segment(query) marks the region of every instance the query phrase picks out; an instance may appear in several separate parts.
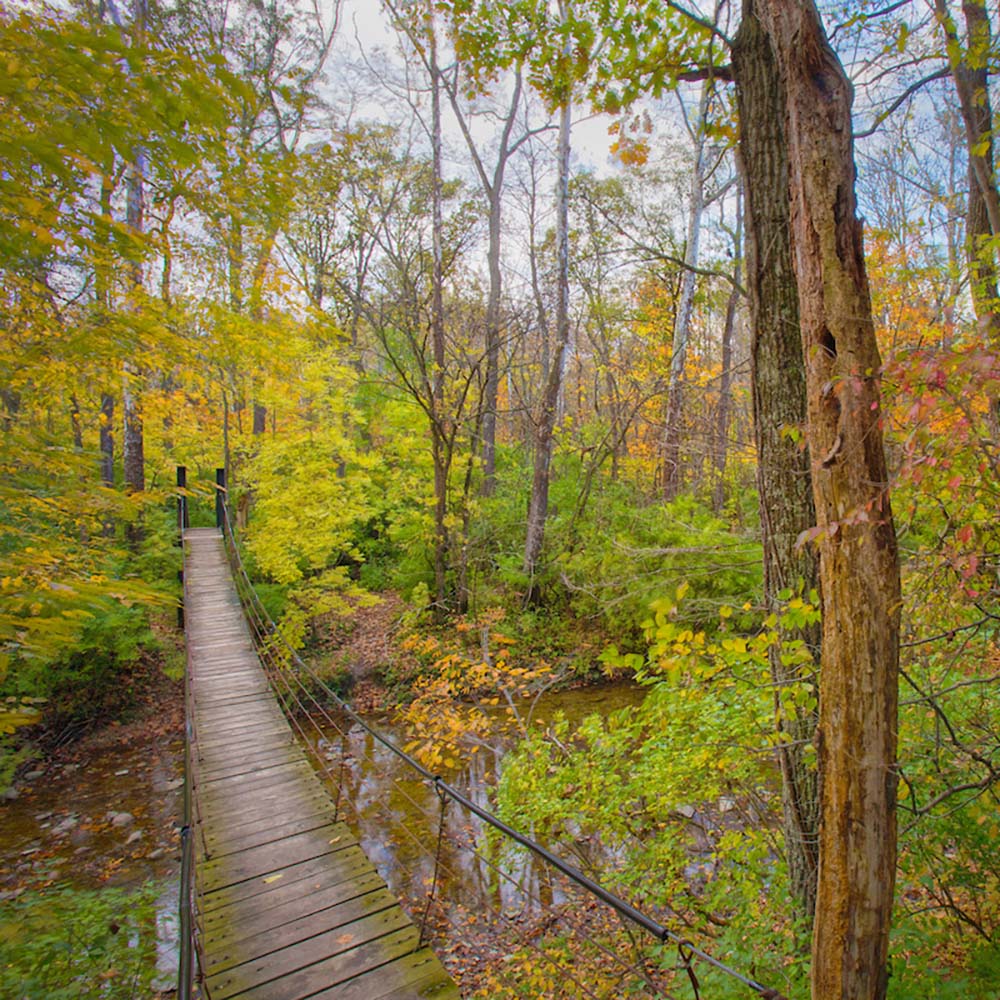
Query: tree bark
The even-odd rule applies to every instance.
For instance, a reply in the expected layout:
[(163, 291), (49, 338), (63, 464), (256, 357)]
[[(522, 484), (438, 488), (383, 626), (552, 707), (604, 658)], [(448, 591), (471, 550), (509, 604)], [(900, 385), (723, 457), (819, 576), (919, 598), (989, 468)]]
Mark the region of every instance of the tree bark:
[(691, 333), (696, 277), (694, 269), (698, 265), (701, 227), (705, 204), (704, 199), (707, 147), (705, 124), (713, 82), (709, 79), (703, 83), (693, 134), (695, 146), (695, 161), (691, 177), (687, 235), (680, 294), (674, 330), (667, 390), (667, 400), (663, 446), (662, 479), (664, 499), (670, 500), (676, 497), (681, 485), (680, 444), (684, 406), (684, 374)]
[(960, 104), (969, 148), (970, 174), (981, 197), (991, 232), (1000, 236), (1000, 193), (994, 180), (994, 162), (993, 125), (989, 102), (988, 75), (988, 59), (991, 47), (989, 16), (982, 0), (962, 0), (968, 35), (968, 50), (964, 53), (946, 0), (935, 0), (935, 12), (947, 38), (949, 58)]
[[(103, 393), (101, 399), (101, 408), (99, 434), (100, 466), (102, 485), (108, 489), (114, 489), (114, 410), (115, 406), (114, 397), (108, 393)], [(102, 536), (107, 537), (113, 537), (115, 530), (114, 521), (109, 517), (104, 520), (102, 527)]]
[(563, 360), (570, 333), (569, 310), (569, 278), (568, 213), (571, 113), (571, 102), (568, 96), (560, 108), (558, 143), (557, 219), (556, 226), (557, 286), (555, 323), (556, 342), (554, 355), (551, 359), (535, 435), (535, 448), (532, 487), (527, 520), (523, 570), (528, 579), (528, 600), (534, 602), (540, 597), (536, 576), (537, 566), (541, 553), (548, 510), (548, 497), (556, 418), (562, 383)]
[(732, 395), (733, 344), (736, 325), (736, 317), (741, 295), (740, 284), (742, 265), (740, 258), (743, 238), (743, 218), (742, 189), (737, 190), (737, 218), (733, 244), (734, 248), (733, 285), (728, 298), (723, 332), (719, 398), (712, 452), (715, 477), (713, 492), (713, 511), (720, 514), (725, 506), (727, 492), (725, 478), (728, 455), (728, 441)]
[(144, 470), (144, 438), (140, 391), (136, 384), (141, 377), (132, 364), (126, 362), (123, 367), (122, 407), (123, 411), (123, 474), (126, 493), (142, 493), (145, 487)]
[[(143, 375), (139, 366), (134, 360), (126, 360), (123, 364), (122, 416), (123, 420), (123, 474), (126, 493), (142, 493), (145, 488), (144, 465), (144, 435), (142, 413), (142, 397)], [(142, 260), (138, 244), (144, 230), (144, 177), (146, 156), (141, 146), (133, 149), (133, 159), (127, 171), (126, 186), (126, 226), (136, 238), (133, 251), (136, 255), (130, 266), (131, 298), (130, 309), (135, 314), (140, 308), (139, 296), (142, 290), (143, 278)], [(146, 31), (147, 13), (145, 0), (137, 0), (133, 10), (132, 45), (142, 43)], [(130, 541), (136, 545), (142, 538), (142, 525), (137, 522), (129, 526)]]
[(431, 378), (430, 410), (434, 475), (435, 507), (435, 534), (434, 557), (436, 612), (442, 614), (447, 604), (447, 578), (449, 543), (447, 526), (448, 486), (450, 455), (445, 424), (445, 403), (444, 396), (446, 359), (443, 296), (444, 267), (443, 262), (442, 151), (442, 125), (440, 83), (438, 68), (436, 38), (433, 15), (429, 12), (428, 45), (430, 63), (432, 155), (432, 278), (430, 319), (433, 363)]
[(267, 418), (267, 408), (262, 404), (255, 401), (252, 408), (252, 433), (254, 437), (262, 435), (266, 432)]
[(501, 259), (503, 190), (507, 165), (513, 152), (524, 139), (511, 145), (511, 137), (521, 99), (522, 79), (519, 67), (515, 73), (513, 90), (507, 114), (504, 118), (492, 176), (488, 176), (478, 148), (459, 100), (457, 74), (450, 86), (446, 81), (448, 97), (474, 163), (489, 207), (487, 261), (489, 277), (489, 287), (485, 320), (486, 372), (483, 399), (481, 438), (482, 475), (481, 492), (482, 496), (492, 496), (495, 490), (495, 457), (497, 410), (499, 391), (502, 277)]
[(818, 883), (812, 954), (813, 1000), (884, 1000), (887, 984), (887, 955), (896, 866), (896, 758), (900, 592), (899, 563), (882, 441), (879, 382), (881, 363), (876, 341), (856, 202), (850, 83), (829, 43), (812, 0), (761, 0), (762, 22), (776, 53), (785, 89), (793, 260), (796, 274), (806, 373), (808, 427), (823, 602), (822, 662), (817, 754), (822, 777)]
[[(774, 52), (758, 18), (759, 0), (745, 0), (742, 20), (732, 53), (740, 123), (739, 152), (746, 187), (747, 281), (751, 315), (751, 377), (764, 564), (765, 605), (769, 613), (780, 613), (782, 592), (801, 590), (806, 597), (818, 584), (819, 568), (815, 547), (797, 544), (798, 537), (816, 524), (808, 448), (801, 446), (794, 432), (803, 432), (806, 422), (806, 382), (795, 271), (792, 260), (788, 191), (789, 173), (784, 120), (785, 94)], [(775, 709), (782, 777), (783, 830), (791, 890), (799, 914), (811, 921), (815, 907), (819, 825), (818, 775), (807, 751), (818, 722), (817, 711), (803, 712), (793, 721), (781, 712), (780, 693), (801, 684), (816, 684), (821, 639), (819, 624), (797, 629), (777, 620), (778, 642), (769, 649), (770, 669), (776, 685)], [(786, 666), (781, 654), (794, 642), (803, 642), (813, 662)]]

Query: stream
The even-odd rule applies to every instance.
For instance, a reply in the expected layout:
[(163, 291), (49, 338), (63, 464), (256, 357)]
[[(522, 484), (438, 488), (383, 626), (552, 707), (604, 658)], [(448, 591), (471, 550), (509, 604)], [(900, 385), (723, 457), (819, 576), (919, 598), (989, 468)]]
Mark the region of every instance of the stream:
[[(59, 884), (87, 890), (107, 885), (130, 887), (153, 881), (158, 887), (158, 988), (169, 988), (176, 969), (179, 835), (183, 788), (183, 742), (178, 739), (144, 739), (141, 732), (115, 734), (113, 726), (109, 738), (89, 741), (68, 760), (39, 765), (22, 779), (17, 798), (0, 804), (0, 902), (31, 890)], [(412, 902), (423, 900), (434, 878), (440, 805), (435, 790), (359, 726), (348, 731), (342, 759), (340, 737), (334, 729), (312, 739), (315, 758), (328, 761), (327, 774), (331, 795), (343, 769), (345, 807), (342, 811), (358, 835), (365, 851), (394, 892)], [(446, 923), (462, 927), (485, 907), (506, 914), (526, 912), (527, 898), (515, 882), (499, 877), (487, 863), (462, 846), (482, 834), (482, 825), (453, 802), (446, 812), (447, 836), (442, 839), (435, 899), (447, 911)], [(593, 712), (605, 714), (640, 701), (645, 692), (634, 684), (619, 683), (545, 694), (534, 708), (534, 719), (547, 720), (560, 710), (574, 723)], [(444, 775), (450, 784), (484, 807), (503, 756), (486, 750), (470, 755), (465, 765)], [(537, 892), (543, 875), (525, 852), (517, 879)], [(403, 732), (386, 717), (377, 716), (370, 723), (399, 746), (406, 742)], [(558, 903), (560, 896), (549, 887), (549, 899)]]
[[(506, 856), (508, 869), (513, 856), (515, 871), (500, 876), (494, 866), (468, 848), (474, 843), (482, 847), (485, 824), (453, 801), (445, 809), (445, 835), (437, 846), (441, 804), (432, 785), (356, 724), (348, 730), (343, 765), (341, 739), (335, 729), (312, 741), (315, 756), (327, 762), (327, 777), (333, 795), (343, 767), (343, 795), (351, 805), (342, 811), (355, 830), (365, 851), (394, 892), (412, 904), (422, 901), (433, 883), (436, 903), (445, 910), (444, 924), (459, 928), (474, 914), (490, 911), (509, 917), (534, 915), (534, 896), (555, 904), (562, 901), (557, 882), (549, 884), (547, 868), (521, 847)], [(533, 721), (543, 724), (561, 711), (572, 726), (593, 713), (604, 715), (640, 703), (646, 691), (631, 681), (605, 685), (548, 693), (539, 698), (533, 710)], [(499, 751), (485, 750), (467, 756), (460, 767), (441, 772), (447, 782), (478, 805), (491, 811), (489, 791), (495, 786), (503, 755), (502, 745)], [(400, 748), (406, 743), (406, 735), (386, 717), (365, 720)], [(435, 858), (440, 850), (440, 861), (435, 884)]]
[(132, 888), (151, 882), (157, 890), (157, 988), (167, 989), (176, 984), (179, 834), (182, 804), (184, 748), (182, 738), (150, 738), (139, 723), (126, 727), (112, 727), (74, 747), (71, 756), (30, 765), (18, 785), (17, 797), (0, 805), (0, 902), (53, 886), (88, 890), (108, 886)]

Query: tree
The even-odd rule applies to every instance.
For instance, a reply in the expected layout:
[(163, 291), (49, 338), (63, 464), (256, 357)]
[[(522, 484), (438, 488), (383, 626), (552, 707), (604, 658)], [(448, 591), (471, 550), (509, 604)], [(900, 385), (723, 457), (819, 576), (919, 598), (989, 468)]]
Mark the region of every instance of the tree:
[(695, 290), (702, 222), (706, 204), (705, 185), (711, 167), (707, 132), (709, 109), (714, 83), (710, 78), (703, 82), (694, 121), (690, 122), (685, 111), (685, 121), (694, 146), (694, 162), (690, 180), (687, 233), (685, 244), (681, 290), (675, 323), (667, 385), (663, 448), (662, 484), (665, 500), (673, 499), (678, 493), (681, 481), (680, 446), (685, 370), (691, 333)]
[[(780, 613), (783, 595), (800, 591), (807, 597), (818, 586), (818, 561), (815, 547), (799, 541), (815, 524), (809, 446), (799, 438), (806, 424), (806, 383), (798, 299), (791, 244), (784, 86), (769, 38), (760, 22), (758, 0), (747, 0), (732, 52), (739, 114), (739, 153), (745, 180), (747, 211), (747, 281), (751, 313), (751, 372), (759, 499), (764, 553), (764, 600), (769, 613)], [(804, 685), (817, 685), (820, 648), (819, 624), (791, 627), (779, 624), (779, 641), (769, 648), (770, 667), (776, 686), (776, 713), (782, 781), (784, 840), (792, 893), (801, 914), (810, 919), (815, 908), (819, 812), (817, 772), (809, 751), (818, 719), (817, 710), (803, 711), (792, 721), (781, 710), (781, 694)], [(809, 659), (790, 658), (787, 650), (801, 644)]]
[(992, 52), (991, 24), (984, 0), (963, 0), (962, 8), (966, 27), (966, 43), (963, 47), (947, 0), (935, 0), (935, 15), (945, 36), (947, 52), (964, 124), (968, 151), (968, 197), (966, 217), (966, 241), (972, 298), (980, 325), (992, 345), (1000, 345), (1000, 301), (997, 284), (997, 241), (1000, 237), (1000, 187), (996, 181), (994, 146), (994, 124), (989, 81), (989, 62)]
[[(564, 81), (559, 103), (559, 119), (557, 149), (558, 172), (556, 202), (556, 268), (555, 351), (551, 361), (535, 427), (533, 476), (527, 519), (523, 571), (528, 581), (528, 599), (537, 600), (540, 594), (536, 573), (541, 554), (548, 508), (550, 475), (554, 446), (554, 433), (564, 369), (564, 359), (570, 332), (569, 301), (569, 241), (568, 218), (572, 82)], [(566, 8), (561, 5), (561, 13), (565, 16)]]
[[(298, 2), (279, 4), (274, 0), (240, 0), (234, 4), (206, 5), (185, 0), (179, 5), (173, 30), (207, 63), (224, 64), (236, 104), (224, 142), (213, 146), (201, 172), (198, 202), (217, 248), (207, 262), (227, 288), (230, 310), (260, 324), (266, 310), (269, 277), (273, 274), (276, 244), (292, 203), (297, 158), (302, 140), (322, 103), (318, 92), (323, 70), (339, 24), (339, 2), (323, 8)], [(265, 430), (267, 411), (260, 390), (261, 372), (250, 372), (247, 392), (252, 406), (252, 434), (259, 435)], [(230, 383), (242, 382), (247, 372), (228, 372)], [(242, 385), (235, 402), (243, 404)]]
[[(900, 592), (899, 562), (882, 441), (879, 390), (881, 363), (875, 338), (860, 224), (856, 210), (850, 84), (826, 36), (815, 5), (788, 0), (765, 0), (760, 7), (761, 22), (775, 54), (784, 88), (784, 116), (789, 168), (790, 220), (805, 365), (809, 442), (823, 606), (822, 664), (817, 742), (822, 779), (817, 896), (812, 955), (813, 1000), (835, 997), (881, 1000), (886, 994), (888, 942), (896, 864), (896, 761)], [(772, 195), (785, 199), (785, 188)]]
[(491, 496), (495, 489), (497, 409), (500, 373), (502, 270), (501, 246), (504, 185), (508, 164), (521, 146), (540, 130), (527, 129), (515, 139), (513, 132), (522, 101), (522, 67), (515, 65), (508, 107), (499, 120), (502, 124), (492, 172), (488, 172), (478, 145), (472, 133), (468, 116), (459, 99), (459, 87), (462, 71), (462, 64), (457, 61), (450, 72), (441, 74), (448, 98), (465, 140), (488, 204), (488, 240), (487, 261), (489, 284), (486, 312), (486, 368), (482, 424), (482, 495)]

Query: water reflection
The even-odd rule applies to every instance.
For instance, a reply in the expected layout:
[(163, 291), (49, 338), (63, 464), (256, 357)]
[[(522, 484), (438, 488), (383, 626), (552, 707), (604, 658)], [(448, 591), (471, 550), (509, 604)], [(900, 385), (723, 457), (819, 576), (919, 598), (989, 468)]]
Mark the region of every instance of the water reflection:
[(183, 778), (183, 741), (173, 740), (135, 748), (121, 741), (93, 742), (78, 749), (74, 761), (41, 763), (29, 773), (16, 799), (0, 804), (0, 901), (52, 886), (94, 890), (108, 885), (129, 888), (151, 883), (157, 887), (156, 916), (156, 989), (168, 990), (176, 985), (177, 920), (179, 875), (178, 844)]
[[(534, 915), (539, 908), (566, 901), (564, 882), (526, 850), (501, 837), (487, 835), (484, 822), (451, 800), (444, 807), (444, 836), (438, 837), (442, 806), (436, 791), (403, 761), (363, 729), (340, 718), (345, 733), (330, 725), (311, 742), (315, 756), (322, 762), (333, 795), (341, 782), (341, 813), (353, 827), (365, 851), (393, 891), (413, 905), (425, 898), (435, 880), (435, 858), (439, 859), (435, 892), (436, 905), (451, 926), (462, 926), (470, 914), (491, 911), (512, 920)], [(545, 694), (533, 708), (533, 722), (544, 726), (560, 711), (573, 726), (592, 713), (606, 714), (641, 702), (645, 691), (634, 684), (620, 684)], [(503, 766), (503, 756), (509, 746), (498, 740), (495, 745), (466, 755), (461, 767), (441, 773), (447, 782), (483, 809), (493, 810), (491, 795)], [(406, 734), (387, 717), (379, 716), (369, 722), (399, 747), (406, 743)], [(530, 827), (520, 830), (530, 836)]]

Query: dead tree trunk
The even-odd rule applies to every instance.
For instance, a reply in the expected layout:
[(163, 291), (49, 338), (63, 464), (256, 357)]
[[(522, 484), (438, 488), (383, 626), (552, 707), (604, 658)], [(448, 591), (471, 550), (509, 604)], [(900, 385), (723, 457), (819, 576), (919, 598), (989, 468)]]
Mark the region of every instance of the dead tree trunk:
[(818, 883), (812, 954), (813, 1000), (884, 1000), (887, 983), (887, 955), (896, 866), (896, 761), (900, 588), (898, 555), (882, 441), (879, 382), (881, 362), (876, 342), (856, 201), (851, 109), (852, 89), (811, 0), (761, 0), (762, 22), (775, 50), (785, 90), (793, 259), (796, 273), (806, 373), (808, 426), (823, 601), (822, 659), (818, 751), (822, 779)]

